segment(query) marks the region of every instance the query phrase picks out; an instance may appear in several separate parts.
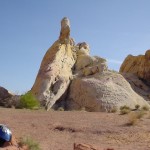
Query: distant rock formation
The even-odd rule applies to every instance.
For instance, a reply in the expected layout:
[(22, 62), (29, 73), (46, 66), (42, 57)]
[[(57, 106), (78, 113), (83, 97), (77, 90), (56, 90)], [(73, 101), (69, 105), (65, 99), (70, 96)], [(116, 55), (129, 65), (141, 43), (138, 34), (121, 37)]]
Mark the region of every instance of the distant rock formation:
[(145, 53), (145, 55), (141, 55), (137, 56), (128, 55), (125, 59), (120, 68), (120, 72), (126, 79), (131, 85), (135, 92), (142, 96), (145, 100), (150, 101), (150, 50), (147, 50)]
[(69, 19), (65, 17), (61, 22), (61, 29), (59, 38), (48, 50), (45, 55), (43, 59), (37, 76), (34, 84), (31, 90), (32, 93), (37, 97), (43, 107), (44, 106), (48, 110), (52, 107), (56, 109), (61, 106), (69, 110), (79, 110), (84, 107), (87, 111), (104, 111), (109, 112), (113, 109), (119, 109), (120, 106), (126, 105), (132, 108), (134, 108), (137, 103), (142, 106), (146, 105), (149, 106), (147, 102), (133, 91), (129, 83), (125, 80), (123, 76), (117, 73), (114, 73), (108, 70), (107, 63), (105, 59), (97, 56), (90, 56), (90, 49), (89, 45), (85, 42), (80, 43), (76, 45), (74, 41), (70, 36), (70, 23)]
[(120, 68), (120, 72), (123, 73), (131, 73), (138, 76), (138, 77), (147, 81), (150, 81), (150, 50), (147, 50), (145, 54), (146, 55), (142, 55), (136, 56), (128, 55), (125, 59)]
[(5, 100), (13, 96), (8, 92), (8, 90), (0, 86), (0, 106), (5, 106), (5, 103), (7, 103)]

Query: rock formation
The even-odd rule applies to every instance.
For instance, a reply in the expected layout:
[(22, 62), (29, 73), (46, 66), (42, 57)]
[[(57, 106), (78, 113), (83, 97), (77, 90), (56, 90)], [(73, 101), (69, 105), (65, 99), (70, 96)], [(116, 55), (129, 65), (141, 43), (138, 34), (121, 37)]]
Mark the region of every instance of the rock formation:
[(7, 102), (6, 99), (7, 99), (13, 96), (8, 92), (8, 90), (0, 86), (0, 106), (6, 106), (4, 105), (8, 103)]
[(135, 92), (142, 96), (145, 100), (150, 101), (150, 60), (150, 50), (147, 50), (145, 53), (145, 55), (141, 55), (137, 56), (128, 55), (122, 64), (120, 68), (120, 72), (126, 79), (131, 85)]
[(49, 48), (45, 55), (41, 64), (41, 66), (35, 82), (31, 90), (34, 95), (40, 100), (42, 106), (45, 106), (47, 110), (52, 107), (57, 100), (61, 98), (67, 89), (70, 83), (70, 81), (72, 77), (72, 69), (75, 63), (72, 40), (70, 37), (70, 29), (69, 20), (66, 18), (64, 18), (61, 23), (61, 31), (59, 39), (53, 44), (51, 48)]
[(42, 106), (45, 106), (48, 111), (51, 108), (57, 108), (60, 106), (64, 107), (65, 109), (74, 110), (74, 109), (78, 110), (84, 107), (87, 111), (105, 111), (109, 112), (113, 109), (119, 109), (120, 106), (126, 105), (134, 109), (136, 104), (143, 106), (148, 104), (143, 98), (135, 93), (132, 89), (130, 85), (123, 76), (117, 73), (114, 73), (108, 70), (107, 64), (105, 59), (97, 56), (90, 56), (90, 46), (85, 42), (80, 43), (75, 45), (74, 41), (70, 36), (70, 23), (69, 19), (65, 17), (61, 22), (61, 30), (59, 38), (48, 50), (45, 55), (43, 59), (37, 76), (34, 84), (31, 91), (39, 100)]
[(101, 74), (96, 74), (91, 76), (85, 77), (78, 77), (72, 81), (70, 88), (70, 90), (68, 100), (68, 105), (67, 105), (69, 110), (80, 110), (84, 107), (86, 111), (101, 111), (110, 112), (114, 109), (119, 109), (121, 105), (122, 106), (126, 105), (133, 109), (135, 108), (135, 105), (140, 104), (138, 105), (143, 106), (148, 105), (146, 101), (141, 97), (133, 91), (129, 83), (125, 80), (123, 76), (117, 73), (113, 73), (113, 72), (108, 71)]
[(120, 72), (123, 73), (131, 73), (136, 75), (140, 78), (145, 80), (148, 81), (150, 80), (150, 50), (147, 50), (145, 54), (146, 55), (142, 55), (136, 56), (128, 55), (122, 64), (120, 68)]

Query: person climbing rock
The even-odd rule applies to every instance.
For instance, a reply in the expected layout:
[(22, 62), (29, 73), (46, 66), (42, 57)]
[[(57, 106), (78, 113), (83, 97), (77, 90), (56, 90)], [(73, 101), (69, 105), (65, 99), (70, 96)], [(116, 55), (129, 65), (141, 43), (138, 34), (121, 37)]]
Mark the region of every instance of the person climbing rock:
[(0, 147), (3, 147), (6, 142), (10, 142), (12, 137), (12, 134), (10, 130), (6, 125), (0, 124)]

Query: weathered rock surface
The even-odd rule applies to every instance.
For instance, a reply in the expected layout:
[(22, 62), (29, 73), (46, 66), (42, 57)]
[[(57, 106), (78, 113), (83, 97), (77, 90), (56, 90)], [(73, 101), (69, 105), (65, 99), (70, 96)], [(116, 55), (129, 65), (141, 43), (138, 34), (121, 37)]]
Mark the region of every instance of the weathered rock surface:
[(75, 46), (76, 51), (77, 59), (75, 66), (75, 74), (78, 74), (80, 76), (85, 76), (92, 75), (97, 73), (101, 73), (107, 70), (107, 67), (106, 60), (97, 56), (92, 57), (91, 55), (90, 57), (90, 48), (88, 44), (84, 42), (82, 43), (77, 44), (76, 48)]
[(75, 61), (73, 51), (73, 47), (70, 43), (66, 43), (67, 40), (72, 40), (69, 38), (70, 32), (70, 28), (68, 19), (64, 18), (61, 25), (62, 25), (61, 32), (59, 40), (54, 43), (48, 50), (45, 55), (41, 64), (40, 69), (35, 82), (31, 90), (34, 95), (39, 99), (43, 107), (45, 105), (47, 110), (51, 108), (55, 103), (57, 100), (61, 98), (69, 86), (70, 80), (72, 77), (72, 69), (74, 65)]
[(0, 87), (0, 106), (5, 106), (5, 102), (6, 103), (8, 102), (5, 100), (9, 98), (13, 96), (8, 92), (8, 90), (2, 87)]
[(149, 103), (150, 101), (150, 86), (146, 83), (148, 82), (144, 81), (135, 75), (131, 73), (122, 73), (122, 74), (124, 77), (130, 84), (132, 88), (136, 93), (144, 98), (144, 100), (148, 101)]
[(145, 100), (150, 101), (150, 60), (150, 50), (147, 50), (145, 53), (145, 55), (141, 55), (137, 56), (128, 55), (122, 64), (120, 68), (120, 72), (126, 79), (131, 85), (134, 91), (144, 98)]
[(33, 94), (35, 94), (39, 100), (40, 100), (42, 105), (47, 107), (47, 109), (51, 108), (56, 101), (64, 94), (68, 87), (72, 76), (72, 69), (75, 62), (73, 55), (72, 48), (70, 44), (64, 45), (66, 44), (60, 44), (59, 40), (58, 42), (57, 40), (50, 49), (49, 48), (47, 52), (45, 55), (41, 64), (41, 66), (35, 82), (31, 90)]
[(111, 110), (115, 109), (119, 109), (121, 105), (122, 106), (126, 105), (133, 109), (134, 109), (136, 104), (138, 104), (141, 106), (145, 106), (145, 105), (149, 106), (147, 102), (141, 97), (133, 91), (129, 83), (125, 80), (123, 76), (117, 73), (109, 72), (111, 71), (107, 71), (101, 74), (96, 74), (91, 76), (85, 77), (78, 77), (72, 81), (70, 88), (68, 100), (68, 105), (67, 105), (69, 110), (80, 110), (84, 107), (86, 111), (100, 111), (111, 112)]
[(120, 68), (120, 72), (123, 73), (131, 73), (138, 76), (138, 77), (147, 81), (150, 81), (150, 50), (147, 50), (145, 54), (146, 55), (142, 55), (136, 56), (128, 55), (122, 64)]

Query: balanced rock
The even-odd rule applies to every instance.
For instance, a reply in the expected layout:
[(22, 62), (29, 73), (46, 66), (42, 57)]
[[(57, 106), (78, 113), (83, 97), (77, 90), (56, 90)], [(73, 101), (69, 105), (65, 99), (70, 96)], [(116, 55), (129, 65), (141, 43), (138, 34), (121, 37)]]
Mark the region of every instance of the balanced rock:
[(62, 43), (62, 41), (65, 41), (70, 40), (70, 29), (69, 22), (67, 18), (66, 18), (62, 20), (61, 25), (62, 26), (59, 40), (58, 40), (49, 48), (44, 57), (41, 64), (36, 80), (31, 90), (31, 91), (38, 99), (41, 103), (41, 105), (46, 107), (47, 110), (51, 108), (55, 103), (57, 100), (61, 98), (66, 91), (70, 83), (70, 81), (72, 77), (72, 69), (75, 63), (73, 48), (73, 46), (69, 43), (65, 43), (67, 42)]
[(77, 44), (76, 49), (77, 60), (75, 66), (75, 73), (77, 73), (82, 76), (86, 76), (91, 75), (98, 73), (102, 73), (102, 72), (107, 70), (107, 67), (106, 60), (97, 56), (92, 57), (91, 55), (90, 57), (90, 49), (89, 45), (85, 42)]
[(131, 73), (138, 76), (138, 77), (147, 81), (149, 81), (150, 79), (150, 50), (147, 50), (145, 54), (146, 55), (142, 55), (136, 56), (128, 55), (122, 64), (120, 68), (120, 72), (123, 73)]

